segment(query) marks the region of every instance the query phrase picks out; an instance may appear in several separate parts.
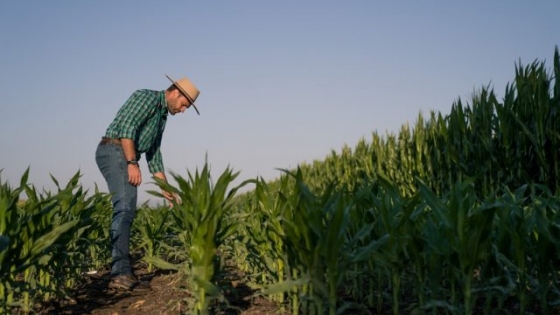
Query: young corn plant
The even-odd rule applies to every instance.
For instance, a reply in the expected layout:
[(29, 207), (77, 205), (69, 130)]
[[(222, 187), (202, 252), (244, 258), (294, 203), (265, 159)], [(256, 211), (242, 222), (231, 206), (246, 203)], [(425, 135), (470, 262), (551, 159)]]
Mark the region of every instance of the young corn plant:
[[(18, 204), (19, 196), (22, 190), (21, 187), (13, 189), (7, 184), (0, 180), (0, 233), (1, 239), (0, 246), (0, 313), (8, 313), (11, 307), (15, 304), (13, 291), (15, 282), (12, 272), (16, 270), (23, 261), (16, 259), (21, 245), (16, 245), (17, 240), (21, 227), (19, 223)], [(26, 175), (21, 181), (26, 181)]]
[[(36, 302), (46, 299), (51, 291), (60, 292), (56, 282), (50, 283), (54, 278), (50, 271), (59, 263), (56, 256), (57, 248), (64, 248), (73, 228), (80, 224), (80, 220), (75, 218), (67, 220), (61, 215), (60, 201), (51, 195), (43, 196), (36, 194), (35, 189), (27, 184), (28, 169), (21, 178), (20, 187), (13, 190), (6, 184), (0, 184), (0, 233), (3, 237), (4, 245), (0, 255), (0, 311), (6, 311), (13, 308), (18, 308), (25, 313), (31, 312)], [(17, 202), (20, 194), (25, 191), (29, 199), (20, 207)]]
[(139, 243), (138, 247), (143, 250), (143, 258), (147, 263), (147, 268), (148, 272), (153, 272), (155, 266), (150, 262), (156, 257), (163, 257), (165, 247), (164, 247), (166, 235), (169, 233), (169, 228), (167, 219), (170, 214), (170, 207), (162, 206), (152, 209), (145, 204), (138, 209), (137, 219), (135, 221), (135, 227), (136, 231), (135, 235), (139, 237)]
[[(79, 182), (81, 175), (78, 171), (63, 188), (53, 176), (51, 177), (57, 188), (53, 198), (56, 202), (56, 209), (57, 217), (46, 224), (57, 225), (75, 219), (79, 220), (77, 224), (64, 234), (51, 251), (53, 256), (50, 273), (55, 274), (55, 280), (52, 284), (53, 290), (57, 287), (71, 289), (77, 284), (84, 272), (92, 269), (100, 263), (92, 260), (89, 251), (92, 247), (91, 242), (92, 238), (97, 237), (94, 242), (102, 242), (107, 239), (99, 238), (106, 233), (110, 217), (110, 195), (98, 192), (88, 197), (88, 191), (83, 190)], [(108, 250), (108, 241), (104, 246)], [(45, 274), (50, 270), (44, 270)]]
[[(194, 298), (191, 309), (194, 314), (208, 314), (210, 301), (220, 298), (221, 294), (219, 288), (213, 282), (214, 275), (220, 267), (217, 263), (217, 249), (237, 230), (237, 222), (226, 220), (232, 206), (232, 201), (238, 189), (250, 182), (244, 182), (228, 191), (228, 187), (240, 173), (234, 173), (229, 167), (223, 172), (214, 184), (211, 178), (210, 169), (207, 162), (202, 170), (194, 173), (188, 172), (188, 178), (186, 179), (172, 172), (172, 177), (178, 183), (177, 187), (156, 178), (158, 185), (166, 191), (176, 194), (177, 200), (173, 201), (172, 215), (177, 229), (189, 231), (189, 239), (184, 239), (185, 246), (189, 246), (188, 250), (190, 261), (180, 265), (174, 265), (157, 258), (146, 259), (158, 267), (180, 269), (188, 275)], [(156, 196), (163, 197), (160, 192), (150, 192)]]
[(99, 270), (110, 262), (111, 256), (111, 244), (109, 240), (110, 227), (112, 215), (112, 208), (111, 195), (109, 194), (100, 193), (96, 186), (94, 194), (91, 199), (93, 209), (92, 209), (91, 213), (85, 214), (90, 216), (91, 220), (91, 225), (88, 229), (86, 235), (82, 241), (84, 242), (86, 256), (85, 260), (90, 262), (89, 271)]

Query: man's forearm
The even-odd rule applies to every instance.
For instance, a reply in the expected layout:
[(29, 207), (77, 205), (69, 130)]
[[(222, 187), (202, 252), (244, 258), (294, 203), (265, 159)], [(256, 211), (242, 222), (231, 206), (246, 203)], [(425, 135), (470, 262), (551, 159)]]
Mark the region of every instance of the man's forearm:
[(136, 160), (136, 152), (134, 144), (134, 140), (126, 138), (121, 138), (121, 144), (123, 148), (124, 154), (127, 161), (134, 160)]

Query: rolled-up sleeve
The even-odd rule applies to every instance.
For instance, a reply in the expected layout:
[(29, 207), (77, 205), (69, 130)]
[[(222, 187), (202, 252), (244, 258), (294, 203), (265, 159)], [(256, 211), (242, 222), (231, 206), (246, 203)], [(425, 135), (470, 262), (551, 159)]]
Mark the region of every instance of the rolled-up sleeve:
[(155, 174), (153, 173), (160, 172), (164, 172), (164, 169), (163, 160), (160, 148), (161, 146), (161, 136), (160, 136), (151, 148), (146, 153), (146, 157), (148, 166), (150, 173)]

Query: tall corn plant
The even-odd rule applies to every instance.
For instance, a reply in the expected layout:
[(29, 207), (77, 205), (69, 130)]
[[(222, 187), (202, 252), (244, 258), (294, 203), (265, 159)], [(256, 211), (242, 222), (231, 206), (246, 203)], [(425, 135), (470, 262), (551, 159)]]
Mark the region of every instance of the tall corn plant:
[[(464, 313), (468, 315), (473, 314), (476, 297), (473, 283), (475, 270), (487, 264), (491, 257), (492, 248), (491, 235), (496, 210), (500, 207), (499, 203), (492, 202), (488, 203), (482, 203), (478, 200), (471, 180), (466, 180), (453, 186), (449, 194), (442, 199), (437, 198), (435, 194), (421, 183), (420, 192), (433, 214), (434, 224), (440, 227), (433, 232), (441, 233), (435, 238), (447, 241), (448, 250), (440, 249), (440, 251), (446, 253), (449, 271), (448, 275), (453, 277), (462, 292), (462, 301), (464, 309)], [(454, 293), (452, 289), (451, 301), (454, 305)], [(453, 289), (454, 282), (451, 283)]]
[(324, 269), (318, 251), (318, 239), (321, 235), (316, 235), (313, 231), (320, 231), (323, 223), (320, 211), (316, 204), (316, 198), (303, 183), (301, 170), (295, 174), (287, 172), (289, 179), (295, 179), (292, 186), (287, 189), (279, 191), (280, 205), (281, 212), (279, 218), (281, 225), (275, 232), (282, 238), (286, 250), (284, 263), (287, 267), (285, 281), (269, 285), (262, 293), (267, 294), (275, 294), (285, 292), (290, 294), (292, 313), (297, 315), (300, 311), (306, 314), (321, 314), (324, 307), (323, 303), (325, 288), (323, 279)]
[[(403, 223), (403, 229), (411, 228), (423, 237), (410, 240), (404, 235), (398, 243), (405, 245), (402, 258), (423, 257), (427, 275), (421, 275), (421, 266), (416, 267), (418, 276), (426, 278), (426, 307), (445, 307), (452, 312), (459, 312), (458, 306), (469, 312), (478, 292), (494, 292), (506, 296), (516, 290), (516, 294), (526, 294), (512, 288), (512, 283), (500, 274), (504, 270), (522, 279), (523, 285), (530, 284), (541, 300), (545, 292), (554, 292), (554, 285), (548, 289), (534, 285), (547, 281), (528, 276), (537, 272), (539, 277), (548, 277), (549, 267), (538, 256), (550, 252), (556, 238), (555, 222), (556, 214), (549, 198), (532, 197), (523, 201), (529, 204), (518, 205), (521, 200), (510, 200), (507, 191), (501, 197), (495, 197), (506, 188), (513, 191), (528, 183), (541, 183), (556, 194), (559, 182), (558, 148), (560, 144), (560, 125), (558, 117), (560, 106), (560, 58), (556, 47), (553, 72), (550, 76), (542, 63), (535, 62), (526, 67), (518, 65), (514, 83), (507, 86), (504, 101), (499, 101), (489, 86), (475, 92), (469, 104), (459, 100), (453, 104), (449, 115), (432, 112), (426, 122), (420, 116), (413, 132), (404, 125), (399, 134), (382, 137), (374, 132), (370, 145), (361, 145), (359, 151), (344, 147), (340, 154), (333, 151), (322, 163), (317, 161), (302, 168), (311, 192), (317, 195), (326, 190), (330, 183), (338, 181), (338, 188), (350, 191), (360, 183), (377, 182), (379, 174), (385, 174), (388, 181), (397, 187), (398, 197), (388, 202), (377, 196), (370, 200), (384, 206), (390, 214), (418, 215), (415, 219)], [(486, 264), (486, 268), (475, 267), (477, 272), (493, 269), (492, 280), (477, 289), (469, 277), (475, 263)], [(402, 207), (408, 201), (404, 197), (417, 196), (423, 199), (412, 213), (410, 208)], [(299, 201), (291, 193), (283, 192), (289, 209), (295, 209)], [(480, 241), (477, 247), (482, 254), (476, 253), (467, 258), (470, 250), (460, 248), (476, 241)], [(515, 250), (502, 249), (502, 237), (509, 244), (518, 242), (519, 248)], [(498, 222), (509, 222), (511, 231), (500, 229)], [(422, 248), (432, 256), (423, 255), (409, 246)], [(488, 234), (489, 226), (503, 232)], [(519, 296), (525, 306), (528, 302), (528, 297)], [(391, 224), (380, 225), (375, 221), (381, 231)], [(399, 220), (393, 219), (385, 222), (400, 224)], [(451, 293), (440, 288), (443, 282)], [(492, 243), (493, 237), (498, 237), (498, 244)], [(422, 186), (413, 180), (419, 178)], [(510, 207), (516, 211), (503, 210)], [(381, 207), (372, 207), (374, 212)], [(439, 265), (445, 268), (432, 268)]]
[(532, 262), (534, 269), (538, 270), (536, 277), (538, 285), (534, 288), (535, 296), (538, 300), (542, 309), (546, 312), (550, 312), (551, 306), (560, 304), (559, 276), (557, 272), (557, 267), (555, 262), (558, 258), (558, 245), (560, 242), (560, 196), (553, 194), (551, 190), (547, 187), (542, 185), (532, 185), (531, 190), (531, 200), (533, 204), (532, 214), (532, 220), (534, 225), (534, 229), (529, 238), (534, 245), (531, 253), (533, 258)]
[[(483, 270), (484, 276), (489, 277), (501, 278), (500, 283), (513, 285), (513, 288), (509, 288), (507, 293), (516, 295), (520, 304), (520, 313), (525, 314), (529, 301), (529, 296), (526, 288), (532, 285), (532, 269), (529, 262), (533, 245), (532, 246), (531, 237), (533, 226), (530, 212), (527, 207), (528, 201), (526, 194), (528, 189), (528, 185), (524, 185), (513, 191), (506, 189), (500, 199), (502, 203), (502, 207), (496, 212), (495, 224), (498, 228), (495, 233), (494, 240), (494, 255), (496, 256), (495, 263), (489, 264), (487, 270)], [(500, 305), (504, 296), (498, 292), (498, 296), (495, 297)], [(490, 293), (489, 298), (494, 296)]]
[[(359, 247), (366, 245), (381, 239), (387, 239), (388, 235), (378, 235), (384, 232), (372, 227), (377, 226), (380, 219), (377, 209), (374, 206), (375, 200), (379, 191), (379, 186), (376, 181), (358, 188), (351, 194), (352, 198), (352, 209), (350, 212), (350, 221), (347, 232), (351, 235), (357, 235), (366, 227), (370, 227), (363, 236), (357, 240)], [(380, 293), (384, 291), (385, 284), (383, 283), (384, 277), (379, 276), (380, 272), (375, 261), (369, 255), (367, 260), (360, 262), (356, 262), (353, 266), (351, 271), (347, 273), (346, 278), (347, 285), (346, 286), (347, 293), (352, 296), (353, 300), (361, 302), (371, 309), (377, 307), (378, 314), (382, 311), (384, 295)]]
[(351, 231), (349, 228), (352, 208), (352, 204), (342, 192), (334, 190), (335, 185), (331, 185), (322, 193), (317, 195), (311, 192), (303, 179), (302, 171), (298, 169), (295, 173), (285, 171), (288, 176), (294, 179), (293, 189), (279, 192), (283, 201), (281, 217), (282, 228), (277, 231), (285, 243), (287, 274), (286, 281), (269, 286), (264, 292), (291, 292), (293, 313), (316, 314), (340, 314), (349, 308), (360, 306), (341, 302), (339, 294), (348, 273), (352, 271), (354, 266), (368, 259), (373, 252), (380, 246), (383, 240), (377, 240), (367, 243), (362, 242), (372, 229), (372, 225), (364, 225)]
[[(243, 211), (245, 212), (244, 219), (245, 224), (240, 227), (244, 235), (241, 242), (247, 251), (247, 255), (243, 261), (238, 261), (239, 266), (248, 273), (256, 287), (261, 289), (272, 284), (284, 281), (286, 274), (286, 266), (285, 262), (286, 250), (282, 225), (282, 214), (286, 205), (279, 196), (278, 191), (286, 191), (288, 187), (288, 177), (282, 177), (277, 190), (268, 185), (263, 179), (258, 179), (249, 204)], [(285, 292), (269, 295), (270, 299), (278, 303), (283, 310), (285, 299)]]
[[(296, 183), (291, 176), (281, 176), (279, 180), (267, 184), (263, 179), (257, 179), (255, 189), (252, 193), (249, 206), (244, 209), (246, 224), (242, 225), (243, 236), (242, 241), (247, 253), (245, 261), (239, 262), (240, 266), (249, 273), (249, 277), (254, 282), (253, 284), (260, 292), (279, 304), (282, 312), (285, 308), (285, 302), (289, 301), (294, 314), (298, 312), (301, 305), (306, 305), (302, 308), (307, 309), (307, 298), (311, 295), (307, 295), (309, 285), (307, 278), (303, 280), (302, 271), (298, 265), (293, 264), (292, 250), (288, 248), (286, 229), (286, 220), (293, 217), (294, 205), (297, 199), (294, 186)], [(304, 302), (300, 304), (300, 297), (304, 298)], [(252, 268), (243, 267), (248, 263)]]
[[(536, 298), (545, 313), (550, 312), (550, 305), (558, 305), (558, 277), (555, 264), (560, 233), (558, 226), (559, 219), (558, 210), (558, 197), (553, 195), (548, 188), (542, 185), (524, 185), (513, 191), (507, 189), (500, 198), (503, 205), (497, 213), (494, 247), (496, 263), (490, 265), (484, 276), (497, 278), (501, 279), (501, 283), (507, 283), (512, 288), (507, 291), (510, 295), (515, 295), (520, 303), (520, 312), (525, 314), (531, 301)], [(503, 303), (504, 294), (495, 296), (491, 298), (497, 299), (499, 303)]]
[(377, 174), (377, 184), (374, 191), (372, 190), (370, 198), (373, 215), (378, 217), (373, 228), (375, 234), (386, 236), (386, 242), (377, 250), (371, 254), (371, 258), (374, 262), (374, 266), (379, 270), (383, 270), (382, 276), (386, 277), (387, 281), (390, 285), (392, 312), (394, 314), (400, 314), (401, 292), (403, 283), (406, 278), (405, 270), (407, 265), (411, 264), (409, 254), (413, 248), (415, 237), (415, 226), (412, 213), (415, 209), (416, 203), (415, 199), (405, 197), (406, 192), (400, 192), (398, 188), (400, 186), (393, 184), (384, 174)]
[[(192, 310), (193, 314), (208, 314), (210, 300), (220, 297), (220, 289), (212, 282), (215, 274), (220, 267), (216, 261), (218, 247), (224, 244), (225, 240), (235, 232), (238, 222), (231, 220), (226, 220), (232, 207), (232, 200), (237, 190), (249, 182), (244, 182), (228, 191), (228, 187), (239, 174), (233, 172), (229, 167), (221, 174), (215, 184), (212, 181), (209, 167), (207, 162), (201, 171), (197, 169), (195, 173), (188, 172), (188, 178), (186, 179), (172, 172), (172, 177), (177, 183), (177, 187), (154, 178), (161, 188), (178, 196), (178, 200), (174, 201), (171, 213), (177, 229), (188, 231), (188, 238), (183, 238), (184, 245), (190, 260), (181, 265), (174, 265), (157, 258), (147, 259), (156, 266), (162, 268), (171, 268), (181, 270), (188, 275), (194, 295)], [(152, 191), (151, 193), (159, 197), (163, 197), (161, 193)]]

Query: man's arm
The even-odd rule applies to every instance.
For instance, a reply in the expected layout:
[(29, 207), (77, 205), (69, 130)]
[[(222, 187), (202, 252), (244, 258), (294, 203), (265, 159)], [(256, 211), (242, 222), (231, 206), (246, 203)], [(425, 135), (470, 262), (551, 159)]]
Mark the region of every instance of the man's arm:
[[(131, 185), (135, 186), (139, 186), (142, 181), (141, 173), (138, 163), (134, 164), (127, 164), (128, 176), (128, 180)], [(136, 160), (136, 152), (133, 139), (121, 138), (121, 142), (126, 160), (127, 161)]]

